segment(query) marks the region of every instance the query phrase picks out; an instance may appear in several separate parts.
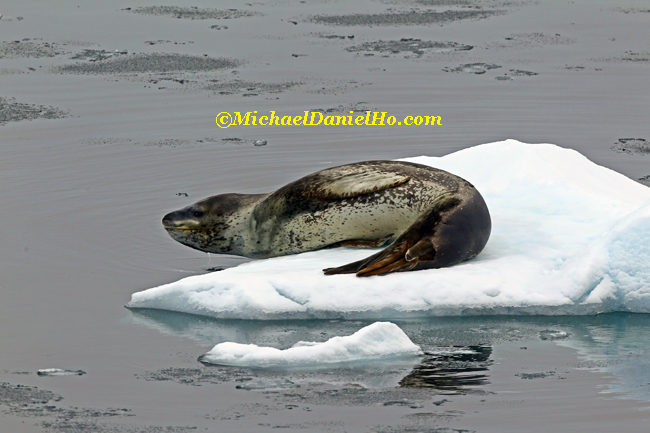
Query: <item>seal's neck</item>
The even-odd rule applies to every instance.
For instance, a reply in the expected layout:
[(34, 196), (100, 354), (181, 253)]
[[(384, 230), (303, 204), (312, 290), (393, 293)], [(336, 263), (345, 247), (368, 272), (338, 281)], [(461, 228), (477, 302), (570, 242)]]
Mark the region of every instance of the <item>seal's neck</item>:
[(225, 226), (221, 233), (221, 237), (225, 238), (226, 248), (221, 253), (237, 255), (247, 257), (254, 257), (254, 252), (260, 247), (256, 244), (258, 239), (254, 228), (255, 224), (255, 220), (253, 216), (256, 206), (270, 194), (242, 194), (237, 196), (240, 202), (236, 213), (226, 216)]

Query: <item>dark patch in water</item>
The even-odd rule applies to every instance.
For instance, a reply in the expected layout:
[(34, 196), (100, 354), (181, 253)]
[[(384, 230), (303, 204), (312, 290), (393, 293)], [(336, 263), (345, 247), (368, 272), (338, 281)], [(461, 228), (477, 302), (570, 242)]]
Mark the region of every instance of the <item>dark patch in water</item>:
[(266, 379), (252, 380), (252, 378), (244, 378), (240, 381), (245, 383), (241, 385), (236, 385), (235, 389), (248, 390), (258, 390), (277, 389), (300, 388), (300, 385), (295, 383), (292, 381), (284, 378), (276, 379)]
[(182, 426), (147, 426), (125, 425), (114, 423), (105, 423), (88, 420), (61, 420), (53, 422), (42, 422), (41, 425), (49, 431), (65, 433), (159, 433), (177, 433), (196, 432), (198, 427)]
[(476, 3), (469, 0), (415, 0), (415, 3), (422, 5), (431, 6), (464, 6), (471, 5)]
[(555, 374), (555, 372), (540, 372), (536, 373), (519, 373), (515, 374), (516, 377), (520, 377), (523, 379), (534, 379), (545, 378), (556, 375)]
[(179, 367), (172, 367), (152, 372), (148, 372), (143, 375), (136, 375), (136, 378), (144, 379), (148, 381), (172, 381), (180, 384), (198, 386), (207, 383), (240, 382), (250, 381), (257, 376), (251, 372), (241, 369), (221, 367), (177, 368)]
[(623, 55), (619, 57), (599, 58), (592, 60), (598, 61), (620, 63), (624, 62), (633, 63), (646, 63), (650, 62), (650, 52), (644, 52), (626, 51)]
[(0, 97), (0, 126), (10, 122), (40, 119), (58, 119), (68, 117), (69, 113), (55, 107), (40, 105), (21, 103), (17, 102), (12, 98), (8, 98)]
[[(447, 427), (435, 427), (413, 426), (375, 426), (372, 430), (373, 433), (477, 433), (473, 430), (459, 429)], [(450, 411), (437, 414), (421, 414), (421, 416), (431, 415), (428, 417), (438, 420), (443, 420), (447, 422), (463, 414), (462, 412), (454, 411)], [(413, 419), (417, 414), (411, 414), (401, 417), (407, 419)]]
[[(15, 68), (3, 68), (1, 69), (0, 70), (0, 76), (7, 75), (20, 74), (24, 74), (25, 72), (19, 69)], [(30, 70), (35, 70), (32, 68), (30, 68)]]
[(650, 155), (650, 143), (643, 138), (619, 138), (617, 143), (613, 146), (610, 149), (616, 152), (621, 153), (626, 153), (632, 155)]
[(167, 147), (175, 148), (180, 147), (187, 147), (191, 145), (190, 140), (172, 139), (162, 139), (164, 140), (153, 141), (144, 143), (144, 146)]
[(650, 9), (629, 8), (625, 8), (617, 7), (612, 9), (614, 11), (623, 13), (627, 14), (632, 13), (650, 13)]
[(105, 60), (128, 54), (126, 50), (117, 50), (111, 51), (91, 49), (85, 49), (81, 52), (76, 54), (69, 58), (76, 60), (83, 60), (92, 62)]
[(232, 80), (228, 81), (224, 80), (210, 80), (211, 84), (206, 85), (203, 89), (223, 95), (240, 94), (243, 96), (255, 96), (260, 94), (275, 93), (280, 93), (288, 90), (296, 86), (301, 85), (305, 83), (293, 81), (276, 83), (270, 83), (239, 80)]
[(36, 387), (5, 383), (0, 383), (0, 405), (8, 407), (8, 414), (20, 417), (45, 419), (37, 424), (49, 431), (61, 432), (90, 433), (106, 433), (111, 432), (118, 433), (167, 433), (195, 431), (197, 427), (157, 426), (139, 426), (119, 424), (115, 422), (101, 422), (105, 418), (116, 419), (135, 416), (130, 409), (122, 408), (109, 408), (103, 409), (71, 407), (60, 407), (55, 404), (62, 401), (63, 397), (50, 391), (40, 389)]
[(89, 138), (80, 139), (79, 142), (83, 144), (90, 145), (100, 145), (121, 144), (133, 144), (131, 139), (122, 138), (104, 137), (91, 137)]
[(11, 407), (23, 407), (29, 405), (42, 404), (46, 404), (51, 401), (57, 402), (63, 399), (61, 396), (45, 390), (41, 390), (35, 387), (20, 385), (14, 385), (3, 381), (0, 385), (0, 405), (5, 405)]
[(547, 34), (540, 32), (534, 32), (532, 33), (522, 33), (512, 34), (504, 38), (506, 42), (499, 42), (488, 45), (491, 47), (500, 48), (511, 48), (526, 49), (551, 45), (566, 45), (575, 43), (576, 39), (563, 36), (560, 34)]
[(220, 9), (192, 7), (164, 6), (146, 6), (148, 7), (126, 8), (122, 10), (138, 14), (160, 16), (168, 16), (179, 19), (203, 20), (210, 19), (232, 19), (262, 15), (258, 12), (234, 9)]
[(364, 14), (332, 15), (320, 15), (312, 16), (309, 20), (315, 23), (336, 26), (406, 26), (440, 24), (445, 24), (457, 21), (469, 19), (482, 19), (505, 13), (505, 11), (499, 10), (492, 10), (456, 11), (447, 10), (442, 12), (429, 11), (423, 12), (414, 11), (393, 13)]
[(358, 52), (371, 51), (383, 53), (398, 54), (404, 52), (410, 52), (415, 54), (419, 57), (426, 53), (443, 53), (457, 51), (466, 51), (471, 50), (474, 46), (450, 42), (422, 41), (421, 39), (407, 38), (403, 38), (399, 40), (387, 41), (380, 40), (375, 42), (368, 42), (358, 45), (346, 48), (347, 51), (354, 52)]
[(346, 39), (346, 36), (342, 35), (319, 35), (319, 37), (327, 39), (337, 39), (342, 40)]
[(538, 73), (529, 71), (512, 69), (509, 71), (509, 75), (514, 76), (533, 76), (538, 75)]
[(418, 409), (423, 407), (422, 403), (416, 402), (412, 402), (408, 400), (398, 400), (396, 401), (388, 401), (383, 403), (383, 406), (399, 406), (408, 407), (414, 409)]
[(576, 71), (580, 72), (585, 70), (586, 69), (585, 66), (581, 65), (565, 65), (563, 69), (571, 71)]
[(448, 67), (441, 69), (445, 72), (452, 72), (456, 73), (463, 72), (478, 74), (483, 74), (489, 70), (494, 69), (501, 68), (501, 66), (495, 64), (477, 63), (472, 63), (470, 64), (464, 64), (459, 66), (455, 68), (448, 68)]
[(30, 39), (25, 39), (21, 40), (0, 42), (0, 58), (42, 58), (53, 57), (65, 53), (58, 44), (46, 42), (34, 42)]
[(54, 72), (61, 73), (84, 74), (115, 74), (163, 72), (177, 72), (181, 71), (192, 72), (203, 72), (234, 68), (242, 64), (239, 60), (224, 58), (215, 58), (207, 56), (169, 53), (146, 53), (118, 57), (91, 63), (79, 63), (61, 66), (53, 69)]

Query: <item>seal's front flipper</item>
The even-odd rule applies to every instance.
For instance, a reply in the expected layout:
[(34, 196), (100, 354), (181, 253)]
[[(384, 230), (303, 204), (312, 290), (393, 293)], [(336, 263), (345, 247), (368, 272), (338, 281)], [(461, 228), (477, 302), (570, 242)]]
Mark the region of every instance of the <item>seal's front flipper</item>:
[(444, 217), (462, 202), (451, 194), (445, 194), (440, 196), (430, 208), (390, 245), (383, 250), (363, 260), (351, 263), (340, 267), (324, 269), (324, 274), (329, 275), (348, 273), (354, 273), (358, 276), (367, 276), (383, 274), (393, 272), (410, 270), (416, 267), (419, 263), (429, 261), (431, 266), (436, 266), (432, 262), (436, 257), (436, 249), (432, 240), (434, 238), (439, 225), (445, 225)]
[[(416, 266), (418, 262), (418, 258), (426, 254), (432, 258), (435, 254), (433, 246), (429, 240), (425, 239), (418, 242), (413, 238), (413, 232), (409, 233), (407, 232), (387, 248), (363, 260), (351, 263), (340, 267), (324, 269), (325, 275), (331, 275), (349, 273), (355, 273), (359, 276), (366, 276), (377, 275), (392, 272), (409, 270)], [(424, 245), (428, 242), (428, 250)], [(414, 246), (409, 248), (409, 244)]]

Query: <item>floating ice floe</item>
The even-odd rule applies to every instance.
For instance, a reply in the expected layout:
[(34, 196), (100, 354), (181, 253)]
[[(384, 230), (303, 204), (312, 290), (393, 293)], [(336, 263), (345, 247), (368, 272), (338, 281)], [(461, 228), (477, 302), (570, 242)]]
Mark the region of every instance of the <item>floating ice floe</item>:
[(324, 365), (340, 363), (377, 361), (405, 357), (412, 357), (424, 354), (419, 346), (415, 345), (397, 325), (387, 322), (375, 322), (346, 337), (334, 337), (325, 342), (308, 342), (300, 341), (290, 348), (283, 350), (271, 347), (262, 347), (252, 344), (243, 344), (230, 342), (220, 343), (200, 358), (201, 362), (223, 365), (246, 367), (283, 367)]
[(87, 374), (81, 370), (70, 370), (54, 368), (50, 368), (48, 369), (41, 369), (37, 371), (37, 376), (63, 376), (82, 375)]
[(463, 177), (475, 185), (485, 198), (492, 216), (492, 235), (484, 251), (476, 258), (452, 267), (361, 278), (351, 275), (324, 276), (321, 269), (341, 265), (370, 256), (375, 250), (339, 248), (251, 262), (218, 272), (192, 277), (133, 294), (128, 308), (154, 308), (222, 318), (259, 319), (364, 318), (368, 319), (473, 314), (591, 314), (616, 311), (650, 312), (650, 189), (612, 170), (596, 165), (577, 152), (549, 144), (530, 144), (507, 140), (469, 148), (443, 157), (419, 157), (406, 160), (439, 168)]

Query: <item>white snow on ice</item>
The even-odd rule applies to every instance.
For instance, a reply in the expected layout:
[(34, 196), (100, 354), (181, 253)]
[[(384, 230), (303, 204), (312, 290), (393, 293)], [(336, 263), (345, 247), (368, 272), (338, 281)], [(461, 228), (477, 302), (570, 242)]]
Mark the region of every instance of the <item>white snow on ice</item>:
[(474, 314), (590, 314), (615, 311), (650, 312), (650, 189), (612, 170), (596, 165), (577, 152), (549, 144), (530, 144), (507, 140), (469, 148), (443, 157), (418, 157), (405, 160), (441, 168), (465, 178), (476, 186), (486, 200), (492, 216), (492, 235), (484, 251), (476, 258), (449, 268), (407, 272), (364, 278), (348, 275), (323, 276), (322, 268), (337, 266), (367, 257), (374, 250), (339, 248), (251, 262), (218, 272), (192, 277), (133, 294), (128, 307), (162, 309), (221, 318), (255, 319), (366, 318), (383, 319), (401, 317)]
[(262, 347), (252, 344), (245, 344), (226, 342), (218, 344), (210, 351), (201, 357), (201, 361), (214, 364), (244, 367), (276, 367), (309, 366), (338, 363), (378, 361), (403, 357), (412, 357), (424, 354), (419, 346), (415, 345), (397, 325), (387, 322), (376, 322), (361, 329), (350, 336), (340, 337), (334, 337), (325, 342), (308, 342), (300, 341), (290, 348), (283, 350), (270, 347)]

